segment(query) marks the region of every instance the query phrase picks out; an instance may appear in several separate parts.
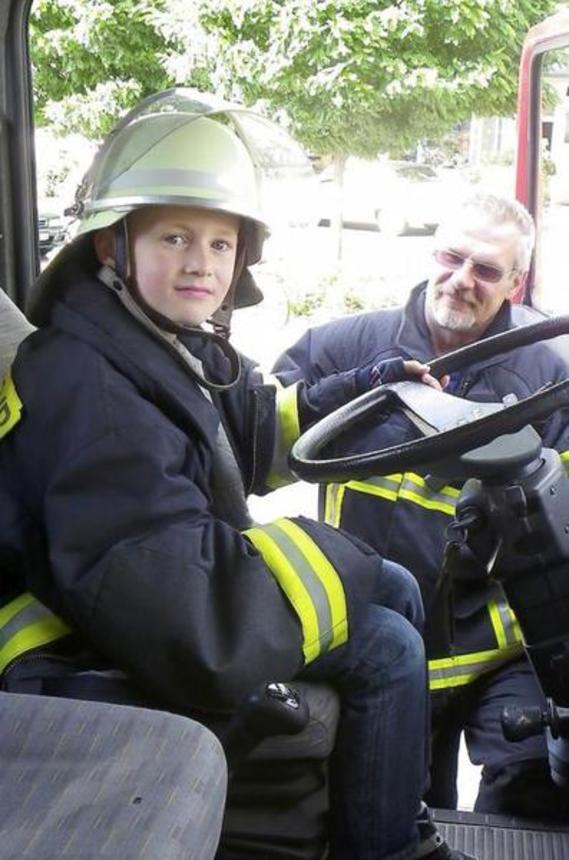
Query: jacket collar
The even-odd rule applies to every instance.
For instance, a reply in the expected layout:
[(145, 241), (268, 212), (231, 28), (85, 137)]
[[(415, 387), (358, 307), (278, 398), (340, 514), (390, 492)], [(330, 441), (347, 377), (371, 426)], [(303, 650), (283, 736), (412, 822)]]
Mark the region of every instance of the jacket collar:
[[(118, 298), (94, 277), (87, 277), (80, 272), (68, 272), (69, 280), (50, 309), (50, 324), (80, 340), (89, 344), (122, 374), (130, 379), (144, 396), (153, 402), (186, 432), (198, 430), (204, 441), (212, 448), (219, 419), (217, 412), (184, 366), (169, 349), (167, 344), (142, 327), (123, 307)], [(217, 372), (223, 376), (224, 357), (207, 344), (197, 342), (193, 344), (189, 337), (186, 344), (191, 350), (203, 353), (197, 358), (215, 366)]]

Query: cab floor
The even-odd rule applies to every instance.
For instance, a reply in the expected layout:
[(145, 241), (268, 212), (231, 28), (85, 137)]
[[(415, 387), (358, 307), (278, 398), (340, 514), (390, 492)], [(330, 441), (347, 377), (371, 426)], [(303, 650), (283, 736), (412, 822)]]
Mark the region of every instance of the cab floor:
[(569, 824), (565, 827), (517, 818), (460, 811), (434, 810), (434, 816), (440, 829), (450, 845), (473, 855), (478, 860), (569, 860)]

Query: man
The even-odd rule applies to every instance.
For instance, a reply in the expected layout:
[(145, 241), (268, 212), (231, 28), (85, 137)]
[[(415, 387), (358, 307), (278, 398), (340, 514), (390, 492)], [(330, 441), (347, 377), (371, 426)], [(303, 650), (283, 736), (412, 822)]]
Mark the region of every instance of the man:
[[(566, 817), (567, 805), (550, 779), (545, 742), (541, 736), (510, 744), (501, 734), (500, 715), (503, 705), (539, 702), (541, 695), (523, 651), (518, 624), (500, 589), (486, 581), (479, 566), (471, 564), (454, 585), (452, 598), (453, 646), (440, 638), (441, 598), (432, 603), (445, 551), (445, 529), (451, 521), (459, 492), (458, 485), (442, 486), (427, 476), (409, 473), (326, 487), (325, 520), (363, 538), (383, 555), (407, 566), (419, 580), (428, 616), (426, 638), (430, 675), (433, 738), (431, 780), (428, 802), (437, 807), (455, 808), (457, 800), (456, 781), (460, 734), (464, 730), (471, 761), (484, 767), (475, 808), (480, 811)], [(396, 355), (423, 361), (535, 319), (535, 312), (509, 302), (527, 278), (534, 239), (533, 219), (519, 203), (491, 195), (475, 195), (441, 225), (436, 235), (433, 265), (428, 281), (415, 287), (405, 307), (357, 315), (309, 331), (279, 359), (274, 370), (286, 385), (303, 377), (309, 383), (350, 367), (367, 368), (372, 375), (379, 362)], [(539, 344), (479, 363), (451, 376), (446, 391), (475, 400), (496, 402), (511, 392), (522, 398), (548, 383), (567, 378), (569, 368), (549, 345)], [(538, 428), (546, 445), (563, 452), (569, 448), (568, 416), (557, 413)], [(371, 450), (383, 444), (372, 431), (349, 444), (355, 450)]]

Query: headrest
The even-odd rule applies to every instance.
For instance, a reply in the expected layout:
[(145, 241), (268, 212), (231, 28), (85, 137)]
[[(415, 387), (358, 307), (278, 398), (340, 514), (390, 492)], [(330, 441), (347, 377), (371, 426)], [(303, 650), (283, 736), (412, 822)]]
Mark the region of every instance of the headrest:
[(0, 289), (0, 379), (2, 379), (12, 362), (21, 341), (35, 329), (4, 291)]

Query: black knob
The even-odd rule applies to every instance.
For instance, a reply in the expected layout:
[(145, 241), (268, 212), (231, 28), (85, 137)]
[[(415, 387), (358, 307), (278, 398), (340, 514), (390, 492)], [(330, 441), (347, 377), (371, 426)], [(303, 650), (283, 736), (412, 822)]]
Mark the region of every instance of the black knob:
[(277, 734), (295, 734), (301, 731), (309, 721), (309, 711), (307, 703), (297, 690), (284, 683), (268, 683), (252, 693), (247, 700), (243, 712), (243, 716), (260, 737)]
[(543, 732), (549, 721), (548, 711), (537, 705), (524, 707), (511, 706), (503, 708), (501, 715), (501, 720), (502, 730), (505, 738), (510, 741), (519, 741)]
[(273, 735), (293, 735), (305, 728), (309, 719), (309, 709), (305, 699), (299, 692), (287, 684), (279, 683), (264, 684), (247, 697), (221, 736), (231, 772), (233, 772), (257, 745), (266, 738)]

